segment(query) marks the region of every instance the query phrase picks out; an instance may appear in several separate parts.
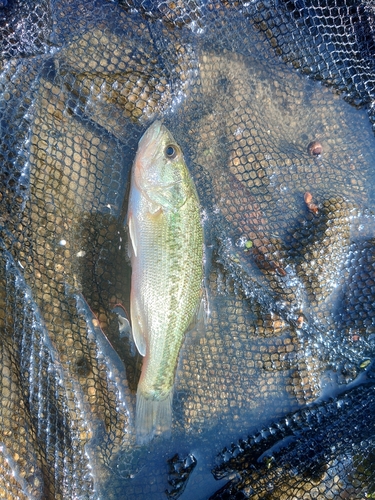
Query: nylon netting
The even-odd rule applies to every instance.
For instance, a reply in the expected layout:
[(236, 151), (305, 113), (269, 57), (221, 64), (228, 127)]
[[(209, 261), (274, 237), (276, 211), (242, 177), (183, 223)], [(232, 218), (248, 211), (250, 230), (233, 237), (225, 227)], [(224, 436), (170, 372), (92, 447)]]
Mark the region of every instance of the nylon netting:
[[(256, 0), (251, 2), (218, 0), (156, 1), (0, 0), (0, 180), (0, 424), (0, 497), (14, 499), (122, 498), (243, 499), (375, 498), (373, 360), (375, 347), (374, 188), (374, 54), (375, 7), (372, 1), (332, 0)], [(116, 305), (129, 306), (130, 273), (125, 222), (129, 176), (140, 136), (155, 118), (162, 119), (181, 147), (201, 200), (205, 237), (205, 288), (209, 311), (205, 325), (198, 324), (187, 333), (176, 374), (171, 441), (156, 438), (148, 447), (136, 446), (134, 430), (135, 393), (142, 363), (130, 338), (119, 329)]]

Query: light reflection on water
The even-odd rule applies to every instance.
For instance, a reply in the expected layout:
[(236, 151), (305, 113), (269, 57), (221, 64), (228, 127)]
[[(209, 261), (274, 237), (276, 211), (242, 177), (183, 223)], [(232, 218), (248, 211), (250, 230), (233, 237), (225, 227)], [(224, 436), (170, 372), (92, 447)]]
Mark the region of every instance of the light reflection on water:
[[(116, 73), (108, 75), (105, 70), (108, 56), (100, 45), (119, 43), (114, 58), (126, 53), (128, 30), (123, 15), (121, 29), (114, 18), (84, 33), (72, 25), (73, 42), (52, 54), (53, 59), (36, 78), (39, 84), (33, 103), (31, 133), (30, 160), (20, 172), (22, 185), (31, 168), (32, 250), (38, 257), (36, 270), (27, 258), (21, 261), (42, 316), (72, 378), (82, 384), (100, 379), (96, 393), (88, 392), (95, 404), (85, 415), (87, 429), (98, 428), (97, 435), (115, 443), (104, 468), (109, 476), (107, 487), (118, 498), (165, 498), (168, 473), (167, 461), (177, 453), (183, 458), (192, 453), (198, 461), (181, 499), (205, 499), (222, 485), (210, 474), (219, 450), (320, 395), (319, 381), (327, 359), (320, 364), (314, 355), (324, 347), (342, 357), (351, 354), (340, 343), (349, 343), (355, 355), (356, 329), (334, 339), (324, 337), (340, 313), (341, 283), (329, 276), (325, 285), (333, 290), (332, 296), (317, 305), (310, 302), (292, 258), (285, 265), (287, 276), (279, 280), (286, 288), (303, 290), (297, 297), (303, 306), (302, 314), (319, 327), (315, 337), (306, 336), (307, 329), (298, 331), (274, 311), (265, 311), (224, 268), (217, 239), (232, 244), (234, 251), (245, 251), (248, 235), (231, 233), (232, 225), (221, 216), (227, 203), (232, 204), (234, 197), (221, 175), (229, 173), (247, 189), (240, 202), (245, 207), (251, 197), (255, 197), (273, 239), (290, 242), (314, 220), (303, 201), (307, 190), (319, 206), (336, 194), (352, 200), (357, 207), (350, 212), (351, 240), (365, 241), (374, 236), (374, 140), (366, 112), (354, 109), (329, 89), (290, 70), (271, 53), (258, 34), (249, 27), (249, 38), (242, 44), (212, 40), (208, 33), (194, 22), (180, 31), (183, 41), (187, 31), (197, 34), (194, 47), (188, 46), (187, 81), (163, 86), (161, 107), (147, 109), (139, 120), (123, 105), (122, 96), (105, 93), (119, 90), (123, 83)], [(210, 312), (207, 322), (188, 331), (180, 356), (175, 385), (172, 438), (168, 441), (157, 438), (145, 450), (135, 447), (133, 422), (136, 386), (141, 363), (130, 340), (119, 333), (113, 309), (118, 302), (129, 310), (129, 267), (126, 256), (126, 232), (124, 225), (128, 176), (139, 138), (153, 118), (162, 116), (183, 150), (201, 200), (207, 250), (205, 282)], [(90, 349), (84, 350), (70, 331), (80, 327), (106, 360), (90, 373)], [(120, 402), (129, 407), (130, 417), (120, 441), (109, 423), (110, 438), (100, 418), (126, 413)], [(116, 386), (112, 369), (117, 366), (122, 378), (115, 388), (122, 399), (97, 403), (94, 396), (106, 396), (104, 379)], [(273, 278), (266, 278), (245, 255), (246, 272), (268, 292), (275, 285)], [(324, 394), (334, 393), (341, 378), (333, 369), (325, 373)], [(87, 300), (88, 305), (68, 305), (67, 283)], [(308, 155), (308, 143), (318, 139), (323, 144), (323, 154), (317, 159)], [(160, 48), (149, 57), (152, 61), (164, 58)], [(319, 255), (307, 262), (315, 274)], [(183, 64), (183, 51), (170, 64)], [(140, 20), (128, 12), (132, 27)], [(48, 143), (38, 135), (48, 129)], [(96, 328), (100, 323), (111, 344)], [(98, 318), (94, 329), (91, 308)], [(38, 62), (28, 64), (37, 73)], [(70, 156), (78, 155), (80, 161), (72, 162)], [(374, 335), (369, 325), (364, 335)], [(90, 327), (78, 325), (84, 318)], [(355, 250), (352, 259), (362, 252)]]

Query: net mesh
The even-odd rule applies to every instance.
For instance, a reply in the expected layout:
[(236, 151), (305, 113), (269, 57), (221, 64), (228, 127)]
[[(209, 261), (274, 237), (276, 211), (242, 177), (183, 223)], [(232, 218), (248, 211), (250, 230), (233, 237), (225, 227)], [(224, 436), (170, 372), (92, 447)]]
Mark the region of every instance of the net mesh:
[[(374, 194), (374, 51), (375, 9), (371, 1), (334, 0), (212, 1), (66, 0), (41, 1), (0, 0), (0, 357), (0, 496), (7, 498), (166, 498), (230, 498), (372, 498), (374, 494), (373, 360), (375, 347)], [(209, 311), (205, 326), (197, 325), (187, 334), (179, 360), (174, 391), (172, 441), (155, 440), (146, 448), (135, 445), (134, 424), (135, 392), (142, 364), (131, 339), (119, 329), (116, 305), (128, 310), (130, 279), (125, 222), (129, 176), (140, 136), (155, 118), (162, 118), (180, 145), (200, 197), (205, 235), (205, 289)], [(228, 448), (228, 444), (258, 429), (264, 429)]]

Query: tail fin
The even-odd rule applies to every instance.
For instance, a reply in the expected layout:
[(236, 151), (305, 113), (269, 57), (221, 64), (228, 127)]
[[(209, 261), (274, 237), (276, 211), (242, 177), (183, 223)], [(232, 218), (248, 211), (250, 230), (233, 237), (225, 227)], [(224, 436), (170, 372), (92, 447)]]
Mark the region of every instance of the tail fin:
[(143, 396), (139, 391), (137, 391), (136, 408), (136, 435), (138, 444), (146, 444), (150, 442), (155, 435), (163, 434), (166, 438), (170, 436), (172, 419), (172, 405), (173, 391), (171, 390), (166, 398), (162, 400), (148, 399)]

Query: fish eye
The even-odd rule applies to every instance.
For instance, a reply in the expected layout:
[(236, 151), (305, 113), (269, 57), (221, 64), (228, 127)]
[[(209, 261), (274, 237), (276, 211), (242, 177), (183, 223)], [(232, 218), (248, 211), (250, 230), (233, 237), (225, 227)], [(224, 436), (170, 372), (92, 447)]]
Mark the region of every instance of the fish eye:
[(170, 159), (172, 159), (176, 157), (177, 155), (177, 148), (173, 145), (168, 145), (165, 149), (165, 156)]

